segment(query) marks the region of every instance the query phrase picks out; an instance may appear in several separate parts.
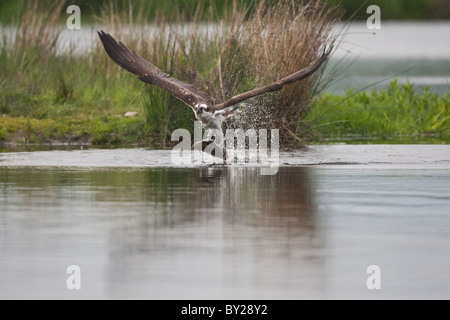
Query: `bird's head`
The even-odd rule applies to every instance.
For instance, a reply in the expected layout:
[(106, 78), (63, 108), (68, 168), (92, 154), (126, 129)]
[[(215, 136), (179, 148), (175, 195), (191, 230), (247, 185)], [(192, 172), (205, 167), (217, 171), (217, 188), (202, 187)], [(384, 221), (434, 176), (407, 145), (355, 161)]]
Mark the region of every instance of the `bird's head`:
[(196, 111), (195, 109), (196, 114), (198, 117), (202, 117), (206, 115), (207, 113), (211, 113), (209, 106), (206, 104), (197, 104), (196, 107)]
[(224, 119), (217, 111), (213, 111), (213, 108), (207, 104), (201, 103), (202, 104), (198, 104), (193, 108), (196, 118), (203, 124), (201, 125), (205, 128), (221, 129), (221, 125)]

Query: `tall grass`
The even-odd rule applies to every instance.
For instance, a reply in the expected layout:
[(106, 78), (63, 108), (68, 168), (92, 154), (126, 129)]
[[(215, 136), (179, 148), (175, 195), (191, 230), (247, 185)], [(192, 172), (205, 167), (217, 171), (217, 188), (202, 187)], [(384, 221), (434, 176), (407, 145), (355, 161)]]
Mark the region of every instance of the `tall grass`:
[(0, 100), (0, 111), (7, 114), (20, 115), (36, 114), (36, 106), (42, 97), (46, 95), (46, 83), (63, 90), (68, 88), (64, 86), (60, 87), (55, 82), (55, 78), (50, 74), (50, 70), (58, 70), (55, 52), (58, 35), (55, 29), (64, 2), (55, 3), (45, 11), (40, 11), (39, 1), (31, 1), (17, 28), (14, 39), (10, 42), (5, 36), (2, 40), (0, 51), (0, 81), (2, 94)]
[[(232, 39), (238, 41), (234, 49), (243, 56), (240, 60), (245, 63), (245, 68), (232, 70), (240, 63), (229, 63), (229, 74), (241, 74), (241, 79), (230, 79), (233, 85), (225, 89), (225, 95), (229, 96), (248, 89), (252, 87), (274, 82), (285, 76), (303, 68), (316, 59), (326, 45), (332, 45), (336, 36), (333, 32), (333, 28), (340, 17), (340, 11), (334, 7), (330, 8), (322, 1), (280, 1), (273, 4), (266, 2), (261, 2), (245, 24), (238, 36)], [(238, 121), (238, 126), (267, 127), (280, 129), (282, 139), (285, 145), (299, 142), (298, 133), (300, 120), (306, 107), (320, 84), (320, 72), (312, 77), (284, 88), (279, 92), (266, 95), (248, 101), (243, 116)], [(232, 49), (227, 58), (231, 60), (236, 56)], [(242, 82), (244, 85), (235, 85)]]
[[(130, 22), (133, 13), (115, 10), (114, 6), (103, 7), (99, 20), (109, 32), (163, 70), (175, 77), (193, 84), (209, 94), (216, 102), (220, 102), (240, 93), (262, 85), (274, 82), (305, 67), (319, 56), (324, 47), (333, 43), (336, 35), (331, 32), (340, 16), (336, 7), (328, 8), (322, 0), (304, 1), (281, 0), (277, 2), (261, 0), (252, 10), (235, 0), (231, 9), (223, 11), (223, 16), (218, 23), (206, 26), (201, 23), (204, 19), (204, 12), (214, 16), (213, 8), (205, 10), (202, 5), (208, 6), (208, 2), (200, 4), (194, 13), (190, 12), (190, 24), (184, 24), (186, 12), (179, 11), (175, 23), (169, 22), (162, 15), (156, 18), (152, 33), (130, 33), (131, 29), (124, 26), (124, 21)], [(271, 128), (281, 129), (281, 138), (286, 145), (300, 141), (296, 134), (304, 109), (317, 89), (316, 76), (284, 88), (281, 92), (269, 94), (247, 101), (242, 116), (227, 124), (234, 127)], [(152, 94), (143, 101), (148, 120), (152, 123), (150, 133), (159, 135), (162, 141), (166, 141), (171, 131), (177, 126), (192, 127), (193, 116), (189, 116), (186, 122), (186, 109), (179, 101), (156, 88), (146, 89)], [(140, 24), (144, 21), (134, 21)]]
[[(141, 118), (141, 124), (125, 119), (119, 124), (119, 119), (112, 118), (125, 112), (128, 108), (132, 108), (142, 90), (140, 85), (120, 75), (101, 50), (82, 56), (74, 55), (70, 52), (64, 55), (58, 55), (57, 50), (60, 39), (58, 20), (63, 13), (64, 1), (55, 2), (52, 6), (43, 9), (40, 1), (35, 0), (28, 3), (25, 13), (12, 33), (14, 39), (4, 37), (0, 44), (0, 108), (2, 128), (1, 139), (23, 142), (72, 141), (84, 141), (104, 144), (126, 142), (127, 133), (136, 131), (136, 126), (141, 128), (144, 134), (144, 122)], [(48, 130), (44, 130), (40, 124), (52, 123)], [(130, 128), (122, 124), (132, 124)], [(138, 139), (143, 142), (143, 134)], [(30, 120), (23, 122), (24, 117)], [(35, 120), (41, 120), (39, 125)], [(25, 122), (30, 125), (22, 126)]]
[[(335, 7), (328, 7), (323, 0), (302, 1), (286, 0), (276, 1), (262, 0), (250, 7), (236, 0), (219, 14), (211, 1), (199, 1), (194, 9), (173, 8), (173, 15), (170, 20), (160, 11), (156, 12), (150, 25), (149, 13), (130, 2), (130, 6), (119, 6), (113, 3), (104, 3), (95, 19), (97, 27), (105, 30), (163, 70), (175, 77), (195, 85), (209, 94), (217, 102), (260, 85), (271, 83), (306, 66), (318, 57), (324, 47), (333, 43), (336, 35), (332, 34), (333, 27), (340, 17), (340, 11)], [(96, 118), (120, 114), (130, 109), (142, 109), (144, 115), (142, 132), (148, 136), (148, 144), (166, 146), (174, 129), (182, 127), (192, 130), (194, 117), (192, 111), (174, 97), (158, 88), (147, 86), (111, 61), (98, 40), (96, 49), (82, 56), (72, 54), (58, 55), (56, 50), (59, 39), (57, 23), (60, 18), (65, 1), (58, 1), (43, 11), (37, 0), (30, 2), (17, 28), (16, 39), (11, 43), (2, 42), (0, 50), (0, 112), (10, 116), (24, 116), (37, 119)], [(280, 92), (265, 95), (248, 101), (241, 117), (226, 124), (231, 126), (281, 129), (282, 143), (289, 146), (299, 142), (299, 124), (306, 106), (316, 92), (320, 74), (287, 87)], [(203, 22), (209, 20), (219, 21), (211, 24)], [(115, 140), (114, 132), (107, 132)]]

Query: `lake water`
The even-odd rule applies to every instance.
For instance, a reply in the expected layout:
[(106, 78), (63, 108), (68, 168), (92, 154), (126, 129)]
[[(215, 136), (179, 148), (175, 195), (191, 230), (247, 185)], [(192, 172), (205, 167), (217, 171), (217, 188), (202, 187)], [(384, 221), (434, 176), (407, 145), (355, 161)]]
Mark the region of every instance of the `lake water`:
[[(299, 151), (281, 153), (281, 165), (276, 175), (262, 176), (259, 168), (250, 165), (202, 166), (170, 165), (170, 151), (141, 149), (98, 149), (0, 153), (0, 298), (52, 298), (73, 299), (82, 298), (213, 299), (386, 298), (450, 298), (450, 146), (431, 146), (335, 145), (309, 147)], [(81, 269), (81, 290), (68, 290), (66, 268), (75, 264)], [(369, 290), (366, 285), (370, 264), (381, 268), (381, 290)]]
[(325, 88), (328, 92), (343, 93), (347, 88), (360, 89), (373, 85), (368, 90), (385, 88), (393, 78), (397, 78), (400, 83), (412, 82), (417, 89), (421, 90), (426, 86), (430, 87), (431, 91), (442, 95), (449, 92), (450, 78), (450, 41), (447, 41), (450, 30), (450, 22), (444, 21), (401, 22), (396, 21), (382, 21), (380, 30), (368, 30), (366, 23), (353, 23), (343, 32), (342, 40), (332, 58), (326, 73), (331, 74), (331, 83)]

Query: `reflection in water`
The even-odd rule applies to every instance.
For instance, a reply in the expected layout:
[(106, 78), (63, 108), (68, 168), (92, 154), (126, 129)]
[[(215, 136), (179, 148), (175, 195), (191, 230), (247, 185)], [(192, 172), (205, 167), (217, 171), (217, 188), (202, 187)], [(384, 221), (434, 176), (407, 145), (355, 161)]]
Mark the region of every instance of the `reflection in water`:
[[(450, 218), (450, 174), (449, 149), (445, 146), (335, 146), (309, 147), (307, 152), (284, 153), (279, 173), (273, 176), (261, 176), (259, 168), (240, 166), (220, 166), (208, 168), (169, 168), (164, 150), (133, 149), (36, 152), (0, 154), (0, 298), (183, 298), (232, 299), (361, 298), (450, 298)], [(82, 274), (82, 290), (68, 290), (66, 267), (74, 264), (80, 266)], [(367, 290), (367, 267), (374, 264), (381, 268), (382, 291)]]
[[(308, 290), (322, 286), (322, 246), (315, 210), (311, 170), (299, 168), (281, 168), (276, 176), (261, 176), (258, 168), (222, 167), (187, 169), (99, 169), (91, 170), (18, 168), (12, 169), (0, 168), (1, 244), (0, 280), (6, 290), (0, 290), (0, 297), (71, 297), (154, 298), (287, 298), (314, 297)], [(83, 273), (83, 290), (75, 294), (65, 288), (65, 268), (71, 264), (80, 265)]]
[[(260, 176), (259, 170), (222, 168), (202, 169), (194, 171), (181, 170), (165, 172), (157, 184), (152, 183), (154, 172), (146, 172), (147, 181), (140, 214), (116, 224), (112, 229), (110, 241), (112, 259), (116, 262), (110, 264), (109, 279), (120, 279), (125, 275), (133, 274), (137, 279), (149, 279), (151, 283), (159, 283), (162, 271), (165, 285), (173, 281), (181, 284), (181, 289), (169, 285), (167, 297), (178, 294), (169, 290), (185, 290), (188, 297), (210, 297), (225, 294), (235, 298), (238, 290), (244, 298), (262, 289), (268, 298), (271, 291), (290, 290), (289, 285), (302, 275), (301, 264), (309, 270), (316, 263), (309, 252), (314, 238), (314, 218), (307, 170), (286, 170), (274, 177)], [(135, 263), (136, 259), (147, 261), (150, 257), (152, 262), (151, 268), (142, 268)], [(123, 285), (122, 281), (112, 281), (109, 290), (114, 291)], [(218, 288), (223, 292), (218, 295)]]

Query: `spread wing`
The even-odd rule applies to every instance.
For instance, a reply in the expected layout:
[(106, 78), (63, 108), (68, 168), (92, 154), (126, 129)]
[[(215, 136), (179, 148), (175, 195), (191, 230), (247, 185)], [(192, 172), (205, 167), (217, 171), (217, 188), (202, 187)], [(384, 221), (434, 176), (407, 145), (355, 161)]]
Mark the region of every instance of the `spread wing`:
[(118, 42), (110, 35), (100, 30), (98, 33), (106, 52), (112, 60), (120, 66), (132, 73), (138, 76), (141, 81), (157, 86), (167, 91), (189, 106), (194, 108), (196, 104), (204, 103), (212, 106), (212, 102), (209, 96), (195, 87), (182, 81), (176, 79), (165, 73), (148, 61), (141, 57), (133, 51), (128, 49), (122, 42)]
[(227, 101), (213, 106), (214, 111), (221, 110), (230, 107), (250, 98), (266, 93), (276, 91), (282, 89), (284, 86), (308, 77), (315, 73), (326, 60), (330, 54), (333, 48), (333, 45), (327, 50), (327, 52), (325, 48), (321, 56), (307, 67), (296, 72), (274, 83), (234, 96)]

